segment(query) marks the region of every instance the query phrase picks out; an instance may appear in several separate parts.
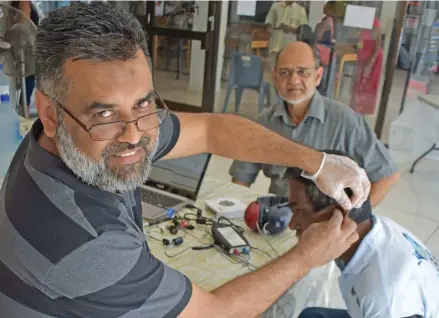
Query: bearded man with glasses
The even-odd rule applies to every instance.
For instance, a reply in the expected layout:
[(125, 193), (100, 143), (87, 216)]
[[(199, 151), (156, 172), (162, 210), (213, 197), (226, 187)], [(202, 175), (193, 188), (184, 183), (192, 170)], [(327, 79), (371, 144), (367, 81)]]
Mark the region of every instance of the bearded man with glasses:
[[(39, 24), (35, 45), (37, 91), (35, 96), (39, 117), (17, 151), (0, 191), (0, 312), (2, 317), (29, 317), (33, 318), (64, 317), (240, 317), (257, 316), (265, 310), (313, 267), (319, 266), (341, 255), (358, 237), (355, 224), (337, 211), (331, 219), (304, 232), (300, 244), (262, 269), (238, 278), (211, 292), (201, 290), (185, 276), (162, 263), (151, 254), (144, 237), (138, 187), (147, 180), (152, 162), (164, 158), (174, 158), (208, 152), (235, 159), (298, 167), (324, 192), (335, 199), (346, 210), (362, 204), (368, 196), (370, 185), (363, 169), (346, 157), (322, 153), (293, 142), (251, 121), (233, 115), (217, 114), (175, 114), (169, 111), (154, 89), (145, 33), (135, 16), (101, 2), (81, 3), (55, 10)], [(350, 187), (355, 194), (351, 201), (343, 190)]]
[[(316, 89), (322, 80), (323, 70), (320, 64), (320, 58), (318, 49), (303, 42), (294, 42), (285, 47), (277, 56), (275, 68), (272, 72), (273, 80), (279, 96), (278, 102), (260, 114), (256, 121), (271, 130), (291, 140), (316, 149), (328, 149), (335, 150), (345, 153), (356, 160), (365, 170), (369, 179), (372, 183), (370, 197), (371, 206), (376, 206), (385, 196), (399, 179), (399, 172), (387, 149), (371, 129), (363, 116), (355, 112), (347, 106), (323, 96)], [(237, 160), (231, 166), (229, 172), (235, 183), (246, 186), (253, 184), (261, 170), (271, 181), (269, 192), (281, 196), (288, 196), (288, 186), (283, 175), (288, 167), (281, 165), (276, 165), (253, 161)]]

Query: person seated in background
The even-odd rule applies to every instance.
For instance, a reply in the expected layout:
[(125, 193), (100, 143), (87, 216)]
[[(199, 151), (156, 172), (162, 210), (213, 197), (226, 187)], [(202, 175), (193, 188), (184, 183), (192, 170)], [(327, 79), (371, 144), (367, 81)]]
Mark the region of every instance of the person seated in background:
[(331, 45), (334, 38), (334, 21), (333, 17), (335, 9), (335, 1), (328, 1), (323, 8), (323, 12), (325, 15), (323, 19), (317, 24), (315, 28), (316, 38), (316, 42), (329, 46)]
[[(377, 216), (373, 214), (370, 202), (368, 199), (360, 208), (349, 211), (348, 217), (357, 223), (357, 232), (360, 238), (356, 243), (335, 261), (342, 273), (339, 279), (339, 286), (348, 310), (324, 308), (307, 308), (300, 314), (299, 318), (367, 318), (371, 317), (382, 318), (422, 317), (427, 318), (439, 317), (439, 262), (425, 246), (412, 234), (406, 229), (387, 218)], [(296, 168), (288, 168), (286, 175), (290, 185), (289, 199), (293, 212), (293, 216), (290, 223), (290, 228), (296, 232), (300, 242), (301, 233), (313, 224), (328, 220), (336, 207), (335, 202), (317, 189), (313, 182), (301, 176), (301, 170)], [(327, 151), (327, 153), (342, 154), (341, 152)], [(346, 189), (348, 195), (352, 194)]]
[[(319, 149), (330, 149), (342, 151), (352, 157), (363, 166), (372, 184), (370, 198), (372, 206), (376, 206), (386, 195), (394, 183), (398, 181), (399, 175), (397, 168), (388, 151), (370, 128), (364, 118), (345, 105), (320, 95), (316, 88), (320, 83), (323, 71), (320, 66), (318, 50), (302, 42), (295, 42), (290, 44), (279, 53), (276, 66), (272, 73), (273, 79), (281, 99), (278, 103), (267, 109), (257, 117), (256, 121), (271, 130), (287, 138), (308, 146)], [(234, 183), (246, 186), (253, 184), (261, 170), (271, 181), (269, 192), (281, 196), (286, 196), (289, 188), (283, 177), (287, 167), (240, 161), (234, 161), (228, 171)]]
[[(327, 46), (322, 44), (316, 43), (316, 36), (311, 27), (306, 24), (302, 24), (297, 29), (297, 40), (306, 43), (311, 46), (315, 46), (319, 53), (320, 61), (320, 65), (323, 69), (323, 73), (321, 82), (317, 87), (318, 92), (324, 96), (331, 97), (332, 90), (333, 88), (331, 84), (334, 82), (336, 59), (335, 54), (334, 54), (332, 63), (330, 63), (331, 48)], [(331, 73), (327, 79), (328, 73), (331, 69)]]

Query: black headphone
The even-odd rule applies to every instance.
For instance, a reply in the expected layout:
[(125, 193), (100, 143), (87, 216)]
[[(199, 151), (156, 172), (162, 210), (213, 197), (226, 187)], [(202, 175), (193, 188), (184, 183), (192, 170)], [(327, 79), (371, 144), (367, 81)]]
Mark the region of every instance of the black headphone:
[(278, 234), (284, 231), (288, 226), (293, 214), (287, 198), (278, 196), (263, 196), (250, 203), (245, 212), (244, 219), (247, 226), (253, 230), (258, 230), (262, 235)]

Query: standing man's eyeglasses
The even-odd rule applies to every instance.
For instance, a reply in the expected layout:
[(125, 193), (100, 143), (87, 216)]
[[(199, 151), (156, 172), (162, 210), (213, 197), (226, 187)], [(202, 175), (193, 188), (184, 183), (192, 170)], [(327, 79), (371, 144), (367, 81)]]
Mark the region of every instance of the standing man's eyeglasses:
[(83, 123), (58, 101), (54, 100), (60, 108), (64, 111), (86, 131), (90, 133), (90, 138), (95, 141), (102, 141), (115, 139), (122, 135), (127, 125), (133, 122), (141, 133), (158, 127), (165, 119), (169, 113), (169, 109), (162, 99), (155, 92), (155, 100), (150, 102), (148, 113), (134, 120), (128, 121), (116, 121), (105, 123), (100, 123), (92, 125), (88, 127)]

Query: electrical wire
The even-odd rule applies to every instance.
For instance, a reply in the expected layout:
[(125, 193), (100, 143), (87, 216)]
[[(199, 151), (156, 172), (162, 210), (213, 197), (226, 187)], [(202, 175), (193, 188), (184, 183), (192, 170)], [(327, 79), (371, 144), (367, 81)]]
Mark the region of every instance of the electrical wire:
[(168, 254), (168, 248), (173, 247), (170, 245), (166, 246), (165, 246), (164, 250), (164, 254), (169, 258), (172, 258), (182, 254), (187, 251), (191, 249), (192, 249), (192, 247), (188, 247), (176, 253), (171, 255), (172, 254)]
[(273, 257), (267, 252), (259, 248), (251, 246), (251, 250), (255, 250), (260, 252), (269, 257), (271, 261), (272, 259), (273, 261)]
[(215, 222), (215, 220), (206, 217), (200, 216), (194, 213), (185, 213), (183, 217), (183, 219), (185, 219), (189, 221), (195, 221), (196, 224), (198, 224), (213, 225)]
[(229, 219), (226, 217), (222, 216), (218, 219), (217, 223), (223, 224), (225, 224), (220, 221), (225, 220), (227, 224), (228, 224), (238, 232), (242, 234), (243, 232), (244, 234), (244, 228), (240, 226), (235, 224)]
[(266, 244), (270, 246), (270, 248), (274, 251), (278, 258), (279, 256), (280, 258), (280, 254), (273, 246), (269, 241), (267, 238), (265, 227), (267, 224), (264, 225), (262, 229), (259, 226), (258, 222), (257, 221), (256, 226), (258, 231), (263, 238)]
[[(223, 257), (233, 264), (240, 264), (245, 267), (250, 271), (255, 271), (258, 267), (251, 263), (251, 255), (249, 254), (231, 255), (221, 247), (215, 244), (211, 231), (211, 228), (214, 223), (218, 223), (227, 224), (234, 228), (238, 232), (242, 234), (244, 232), (244, 228), (234, 223), (229, 219), (225, 217), (221, 217), (216, 221), (210, 218), (204, 217), (194, 213), (185, 213), (182, 218), (189, 221), (194, 221), (200, 225), (205, 225), (205, 228), (201, 229), (198, 226), (193, 229), (204, 233), (202, 238), (200, 238), (184, 228), (180, 228), (184, 232), (182, 237), (190, 236), (203, 245), (187, 247), (175, 253), (169, 253), (169, 250), (176, 246), (170, 245), (164, 246), (164, 254), (169, 258), (174, 258), (190, 250), (196, 250), (198, 251), (213, 248)], [(250, 246), (250, 250), (254, 250), (264, 254), (271, 259), (274, 259), (268, 252), (256, 247)], [(157, 241), (162, 242), (162, 240), (150, 235), (153, 233), (160, 234), (151, 230), (146, 233), (147, 237)], [(176, 216), (181, 218), (177, 213)], [(206, 235), (209, 239), (205, 239)]]

